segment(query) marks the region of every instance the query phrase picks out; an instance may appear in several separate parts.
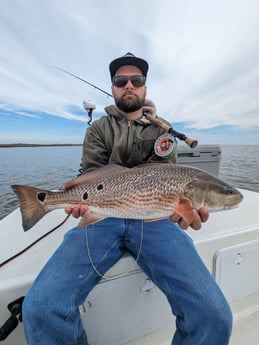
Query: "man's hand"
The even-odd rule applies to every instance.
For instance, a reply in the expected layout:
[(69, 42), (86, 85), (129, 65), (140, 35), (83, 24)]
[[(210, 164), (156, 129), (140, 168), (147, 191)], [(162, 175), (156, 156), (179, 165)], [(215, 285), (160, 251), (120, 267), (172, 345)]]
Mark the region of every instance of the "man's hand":
[(176, 223), (184, 230), (188, 230), (186, 229), (190, 226), (192, 229), (197, 230), (201, 229), (202, 223), (206, 222), (207, 221), (209, 217), (209, 213), (207, 208), (205, 207), (201, 207), (199, 210), (193, 209), (193, 216), (192, 220), (188, 223), (180, 216), (176, 213), (173, 214), (170, 218), (171, 221)]
[(74, 218), (85, 217), (89, 216), (91, 214), (91, 210), (90, 212), (88, 205), (76, 205), (72, 207), (67, 207), (65, 208), (65, 212), (69, 215), (71, 214)]
[[(71, 214), (74, 218), (85, 217), (89, 216), (91, 213), (89, 209), (88, 205), (83, 205), (79, 204), (81, 205), (76, 205), (72, 207), (67, 207), (65, 208), (65, 212), (69, 215)], [(82, 175), (78, 177), (65, 183), (62, 187), (63, 190), (67, 190), (77, 185), (77, 184), (84, 183), (84, 179), (87, 178), (83, 175)]]
[(148, 113), (153, 116), (156, 117), (156, 107), (154, 103), (152, 101), (148, 99), (146, 99), (144, 104), (142, 108), (142, 111), (146, 113)]

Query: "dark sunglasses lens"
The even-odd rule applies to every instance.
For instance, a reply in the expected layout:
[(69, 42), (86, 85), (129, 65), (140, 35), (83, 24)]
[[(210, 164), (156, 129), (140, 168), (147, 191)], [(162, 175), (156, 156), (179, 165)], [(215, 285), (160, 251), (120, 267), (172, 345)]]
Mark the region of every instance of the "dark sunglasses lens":
[(114, 77), (114, 81), (113, 82), (114, 86), (119, 87), (125, 87), (125, 86), (128, 82), (128, 80), (130, 80), (133, 86), (136, 87), (140, 87), (144, 85), (145, 83), (145, 77), (140, 75), (135, 75), (137, 76), (126, 77), (128, 76), (118, 76)]
[(145, 83), (145, 78), (142, 76), (132, 76), (130, 79), (132, 84), (133, 84), (134, 87), (142, 87)]
[(119, 87), (123, 87), (127, 84), (128, 80), (129, 79), (125, 76), (117, 76), (119, 77), (115, 77), (114, 80), (114, 86)]

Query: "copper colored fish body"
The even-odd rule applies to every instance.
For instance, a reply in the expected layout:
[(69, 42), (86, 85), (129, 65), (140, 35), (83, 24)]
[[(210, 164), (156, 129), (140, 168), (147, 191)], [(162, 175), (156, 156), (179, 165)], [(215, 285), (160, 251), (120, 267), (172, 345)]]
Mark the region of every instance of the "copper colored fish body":
[(101, 168), (80, 177), (81, 183), (64, 191), (49, 191), (26, 186), (12, 185), (20, 200), (24, 231), (27, 231), (47, 213), (54, 209), (81, 204), (89, 205), (92, 215), (81, 220), (79, 226), (85, 226), (109, 217), (142, 219), (148, 221), (167, 218), (176, 212), (188, 221), (192, 216), (192, 208), (198, 208), (205, 205), (211, 210), (232, 208), (241, 202), (243, 198), (239, 191), (215, 177), (204, 171), (187, 166), (163, 163), (165, 164), (148, 164), (135, 167), (130, 169), (114, 165)]

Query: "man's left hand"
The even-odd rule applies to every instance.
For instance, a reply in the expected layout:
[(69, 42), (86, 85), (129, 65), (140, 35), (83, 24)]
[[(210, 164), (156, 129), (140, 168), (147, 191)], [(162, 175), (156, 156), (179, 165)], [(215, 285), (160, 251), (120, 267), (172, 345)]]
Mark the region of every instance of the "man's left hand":
[(201, 229), (202, 223), (206, 222), (208, 220), (209, 216), (209, 212), (207, 208), (205, 207), (201, 207), (199, 210), (193, 209), (193, 217), (189, 223), (186, 222), (181, 216), (176, 213), (173, 214), (170, 218), (171, 221), (177, 223), (183, 230), (187, 230), (188, 227), (190, 227), (195, 230), (197, 230)]

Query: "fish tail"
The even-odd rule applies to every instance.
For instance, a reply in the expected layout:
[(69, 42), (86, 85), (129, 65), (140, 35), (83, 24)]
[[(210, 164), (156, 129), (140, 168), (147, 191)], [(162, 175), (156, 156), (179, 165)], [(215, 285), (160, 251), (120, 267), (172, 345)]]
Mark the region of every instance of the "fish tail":
[(45, 215), (50, 211), (44, 203), (45, 198), (48, 191), (26, 186), (18, 185), (11, 185), (12, 188), (19, 198), (22, 217), (22, 223), (24, 231), (28, 231), (30, 229)]

